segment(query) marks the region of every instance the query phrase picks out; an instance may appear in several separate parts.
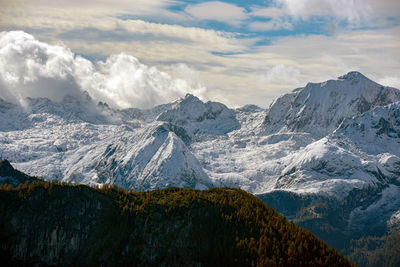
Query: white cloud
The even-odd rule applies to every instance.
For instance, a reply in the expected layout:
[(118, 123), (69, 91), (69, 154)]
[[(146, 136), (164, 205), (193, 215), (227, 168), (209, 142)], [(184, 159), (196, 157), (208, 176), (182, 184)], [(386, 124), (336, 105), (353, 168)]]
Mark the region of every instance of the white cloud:
[(199, 72), (185, 64), (181, 63), (176, 64), (170, 66), (169, 74), (170, 73), (172, 78), (175, 79), (185, 80), (189, 84), (191, 88), (204, 88), (202, 84), (202, 80), (200, 76)]
[(251, 9), (250, 15), (255, 17), (270, 18), (279, 18), (284, 16), (285, 15), (286, 15), (285, 11), (281, 8), (273, 7), (253, 6)]
[(317, 19), (321, 22), (326, 24), (328, 28), (333, 26), (339, 28), (344, 28), (339, 22), (347, 22), (346, 27), (352, 28), (356, 27), (383, 27), (393, 25), (393, 19), (399, 21), (400, 1), (396, 0), (308, 0), (273, 0), (269, 6), (251, 6), (250, 16), (257, 17), (269, 18), (275, 21), (287, 21), (295, 23), (300, 20), (308, 22)]
[(320, 17), (329, 20), (344, 21), (348, 22), (350, 26), (378, 26), (393, 25), (393, 18), (399, 19), (400, 5), (400, 1), (396, 0), (343, 0), (275, 0), (275, 5), (281, 9), (285, 14), (293, 19), (297, 19), (308, 20), (314, 17)]
[(400, 89), (400, 76), (395, 77), (393, 76), (386, 76), (378, 80), (378, 84), (379, 83), (385, 86), (389, 86), (394, 87)]
[(288, 12), (290, 14), (296, 17), (299, 17), (303, 19), (308, 19), (312, 16), (332, 16), (344, 18), (353, 21), (365, 16), (370, 12), (370, 8), (368, 4), (363, 4), (363, 1), (359, 0), (348, 1), (346, 0), (277, 0), (277, 3), (282, 5)]
[[(94, 99), (108, 103), (115, 107), (124, 108), (133, 107), (148, 108), (158, 104), (169, 102), (188, 93), (193, 93), (202, 96), (206, 89), (198, 83), (193, 83), (194, 79), (191, 78), (196, 72), (183, 64), (176, 67), (179, 78), (173, 78), (168, 73), (160, 71), (154, 67), (150, 67), (140, 63), (138, 59), (128, 55), (122, 54), (110, 56), (106, 61), (100, 61), (95, 64), (73, 53), (67, 47), (51, 45), (38, 41), (32, 36), (23, 32), (1, 32), (0, 37), (0, 97), (10, 101), (21, 101), (26, 97), (47, 97), (54, 100), (59, 101), (67, 94), (74, 95), (86, 90)], [(189, 77), (189, 81), (185, 81), (185, 77)]]
[(89, 28), (103, 30), (114, 30), (117, 25), (118, 18), (135, 18), (139, 17), (148, 18), (152, 17), (157, 20), (180, 21), (185, 21), (189, 16), (181, 12), (174, 12), (167, 9), (171, 6), (181, 3), (174, 0), (116, 0), (111, 2), (107, 0), (75, 0), (65, 1), (43, 0), (0, 0), (0, 25), (3, 29), (14, 28), (46, 29), (50, 32), (62, 32), (68, 30), (72, 30)]
[(375, 23), (377, 17), (387, 15), (375, 12), (376, 3), (374, 4), (374, 0), (287, 0), (274, 0), (271, 5), (267, 7), (263, 6), (253, 6), (249, 14), (254, 17), (270, 18), (271, 20), (267, 22), (257, 21), (252, 23), (249, 27), (250, 30), (257, 31), (264, 31), (284, 29), (293, 29), (293, 24), (295, 24), (300, 20), (305, 21), (309, 21), (316, 18), (325, 23), (327, 28), (340, 25), (340, 21), (346, 21), (349, 25), (354, 26), (367, 25)]
[(293, 30), (293, 26), (290, 22), (286, 21), (274, 20), (270, 20), (272, 21), (264, 22), (258, 21), (250, 23), (248, 27), (251, 30), (256, 32), (269, 31), (274, 31), (284, 29), (289, 30)]
[(185, 27), (178, 25), (172, 25), (156, 23), (152, 23), (141, 20), (123, 20), (125, 21), (118, 20), (117, 25), (128, 33), (141, 34), (145, 34), (149, 38), (157, 39), (158, 41), (169, 40), (195, 43), (204, 47), (207, 51), (234, 52), (242, 51), (245, 47), (242, 43), (237, 41), (236, 34), (232, 33), (218, 31), (193, 27)]
[(80, 91), (79, 87), (74, 78), (74, 72), (76, 67), (73, 53), (68, 48), (57, 46), (49, 46), (36, 40), (30, 35), (23, 32), (11, 32), (7, 33), (3, 32), (0, 36), (0, 78), (5, 88), (3, 90), (4, 98), (12, 96), (16, 99), (29, 96), (34, 97), (46, 96), (59, 101), (66, 93), (75, 94)]
[(350, 22), (355, 23), (370, 17), (373, 11), (371, 6), (368, 1), (358, 0), (354, 0), (350, 1), (346, 0), (276, 0), (277, 4), (282, 6), (282, 8), (286, 10), (288, 14), (302, 19), (306, 20), (314, 16), (332, 16), (338, 18), (345, 19)]
[(71, 0), (65, 1), (43, 0), (13, 0), (12, 2), (7, 0), (0, 0), (0, 2), (6, 10), (10, 11), (23, 13), (24, 9), (30, 12), (42, 12), (50, 15), (50, 11), (55, 12), (57, 16), (63, 13), (70, 16), (74, 13), (80, 14), (84, 13), (90, 16), (96, 15), (98, 17), (106, 15), (122, 15), (126, 14), (135, 15), (151, 15), (166, 16), (168, 15), (176, 18), (180, 15), (168, 11), (168, 7), (179, 4), (181, 2), (174, 0), (113, 0), (111, 4), (109, 0)]
[(296, 68), (291, 66), (287, 66), (283, 64), (279, 64), (271, 67), (266, 67), (266, 69), (264, 73), (262, 73), (260, 77), (262, 82), (266, 83), (267, 84), (288, 84), (297, 85), (299, 84), (299, 80), (300, 70)]
[(105, 62), (101, 61), (97, 63), (97, 70), (92, 73), (88, 78), (84, 78), (82, 83), (83, 87), (96, 99), (104, 101), (114, 106), (125, 108), (131, 107), (148, 108), (160, 104), (166, 103), (184, 96), (187, 93), (197, 94), (201, 97), (205, 91), (205, 87), (200, 87), (192, 88), (189, 81), (184, 80), (187, 76), (193, 75), (193, 71), (181, 74), (180, 79), (173, 79), (168, 73), (159, 71), (156, 67), (149, 67), (141, 63), (134, 57), (123, 54), (110, 56)]
[(223, 22), (234, 25), (238, 25), (249, 16), (246, 13), (245, 9), (232, 4), (227, 3), (218, 1), (211, 1), (209, 2), (205, 2), (198, 4), (193, 5), (189, 5), (184, 9), (187, 13), (196, 18), (202, 20), (213, 20)]

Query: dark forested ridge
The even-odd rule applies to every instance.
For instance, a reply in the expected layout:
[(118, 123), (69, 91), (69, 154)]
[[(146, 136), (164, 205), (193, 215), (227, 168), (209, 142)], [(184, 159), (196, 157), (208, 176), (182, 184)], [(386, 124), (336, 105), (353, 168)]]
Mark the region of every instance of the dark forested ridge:
[(90, 188), (86, 186), (36, 180), (13, 187), (8, 185), (0, 185), (0, 227), (1, 259), (3, 263), (26, 265), (130, 266), (145, 265), (179, 265), (294, 266), (350, 266), (350, 262), (308, 231), (295, 225), (252, 195), (241, 190), (224, 188), (204, 191), (173, 188), (148, 192), (128, 192), (122, 189), (106, 186), (101, 189)]

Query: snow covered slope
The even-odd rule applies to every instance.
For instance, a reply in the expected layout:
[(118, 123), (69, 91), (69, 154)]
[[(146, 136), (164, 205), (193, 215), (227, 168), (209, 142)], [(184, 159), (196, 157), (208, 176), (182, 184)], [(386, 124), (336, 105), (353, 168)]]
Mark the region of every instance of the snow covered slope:
[(331, 80), (321, 83), (308, 83), (305, 88), (300, 88), (275, 100), (271, 105), (265, 118), (264, 123), (267, 133), (283, 132), (287, 131), (308, 132), (313, 134), (318, 137), (322, 137), (334, 131), (345, 118), (349, 118), (363, 113), (377, 106), (383, 106), (400, 100), (400, 92), (396, 89), (382, 86), (370, 80), (358, 72), (351, 72), (338, 78), (338, 80)]
[[(115, 110), (103, 103), (95, 104), (87, 94), (80, 96), (67, 96), (62, 102), (57, 103), (44, 98), (26, 99), (24, 108), (0, 101), (0, 157), (8, 159), (23, 171), (50, 179), (57, 179), (90, 184), (115, 183), (121, 186), (143, 190), (174, 185), (190, 187), (239, 186), (253, 193), (263, 193), (278, 189), (300, 192), (319, 193), (343, 197), (354, 188), (368, 186), (375, 183), (376, 166), (382, 164), (389, 167), (379, 169), (395, 168), (399, 150), (396, 134), (398, 105), (384, 106), (400, 99), (399, 90), (381, 86), (356, 72), (351, 72), (337, 79), (318, 84), (309, 84), (277, 99), (267, 111), (254, 106), (233, 110), (220, 103), (200, 101), (197, 97), (190, 95), (173, 103), (146, 110), (133, 109)], [(389, 112), (384, 117), (375, 114)], [(334, 132), (343, 120), (341, 127)]]
[(228, 109), (224, 104), (208, 101), (210, 102), (204, 103), (195, 96), (188, 94), (185, 98), (173, 105), (172, 108), (162, 113), (157, 119), (159, 121), (167, 121), (174, 125), (185, 127), (191, 134), (209, 134), (222, 135), (237, 129), (240, 128), (239, 122), (237, 121), (234, 110)]
[[(133, 112), (129, 110), (119, 111), (111, 109), (102, 105), (96, 107), (89, 98), (84, 101), (80, 98), (66, 97), (62, 103), (56, 103), (46, 99), (26, 99), (27, 107), (16, 106), (9, 103), (1, 102), (0, 111), (1, 120), (0, 157), (6, 159), (11, 159), (14, 165), (34, 175), (42, 176), (47, 179), (55, 179), (92, 185), (105, 184), (113, 184), (138, 190), (144, 190), (174, 186), (200, 188), (214, 187), (197, 160), (185, 145), (192, 139), (184, 128), (168, 123), (155, 121), (151, 122), (145, 122), (148, 118), (164, 112), (163, 108), (158, 107), (151, 111)], [(134, 118), (139, 116), (140, 120)]]
[(317, 193), (325, 192), (334, 196), (346, 196), (348, 192), (355, 188), (361, 188), (371, 186), (386, 185), (391, 181), (400, 181), (400, 102), (376, 108), (356, 117), (346, 119), (333, 133), (310, 144), (293, 155), (294, 159), (282, 172), (282, 176), (277, 180), (277, 188), (297, 188), (293, 191), (302, 192), (302, 190)]
[[(172, 103), (145, 110), (134, 109), (118, 110), (112, 109), (105, 103), (93, 103), (89, 95), (69, 96), (59, 103), (44, 98), (26, 99), (23, 107), (0, 100), (0, 159), (8, 159), (15, 167), (28, 174), (42, 177), (92, 185), (112, 184), (138, 190), (146, 190), (173, 186), (199, 188), (219, 186), (239, 187), (255, 194), (272, 194), (276, 192), (289, 192), (302, 196), (317, 196), (351, 204), (344, 223), (349, 229), (360, 220), (364, 222), (380, 209), (382, 221), (388, 219), (400, 209), (400, 198), (396, 195), (400, 188), (400, 90), (382, 86), (370, 80), (358, 72), (351, 72), (336, 80), (309, 84), (279, 98), (266, 110), (250, 105), (234, 110), (215, 102), (203, 102), (191, 94)], [(373, 194), (370, 199), (362, 194)]]

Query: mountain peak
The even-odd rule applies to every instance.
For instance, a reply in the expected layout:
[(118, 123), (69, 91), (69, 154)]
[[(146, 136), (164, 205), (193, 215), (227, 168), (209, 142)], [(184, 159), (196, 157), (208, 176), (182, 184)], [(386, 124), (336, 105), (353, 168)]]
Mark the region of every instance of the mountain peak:
[(86, 90), (82, 92), (81, 95), (87, 102), (93, 102), (93, 100), (89, 93), (88, 94), (88, 90), (87, 92)]
[(184, 99), (182, 99), (175, 104), (171, 109), (164, 112), (158, 116), (157, 120), (169, 122), (175, 125), (184, 126), (190, 133), (224, 134), (240, 127), (235, 115), (235, 112), (221, 103), (209, 101), (205, 103), (195, 96), (190, 94), (187, 94)]
[(180, 103), (188, 103), (199, 102), (203, 103), (203, 101), (202, 101), (196, 96), (192, 94), (189, 94), (189, 93), (185, 95), (185, 97), (181, 99)]
[(396, 89), (383, 86), (369, 79), (359, 72), (353, 71), (342, 76), (337, 80), (331, 80), (320, 83), (310, 83), (304, 87), (296, 89), (293, 92), (280, 97), (274, 101), (267, 112), (264, 122), (267, 132), (293, 131), (298, 132), (307, 132), (313, 134), (317, 137), (321, 137), (333, 132), (340, 124), (344, 119), (359, 115), (378, 106), (384, 106), (400, 100), (400, 91)]
[(338, 79), (343, 80), (352, 80), (357, 79), (368, 78), (361, 73), (357, 71), (351, 71), (346, 74), (339, 77), (338, 78)]

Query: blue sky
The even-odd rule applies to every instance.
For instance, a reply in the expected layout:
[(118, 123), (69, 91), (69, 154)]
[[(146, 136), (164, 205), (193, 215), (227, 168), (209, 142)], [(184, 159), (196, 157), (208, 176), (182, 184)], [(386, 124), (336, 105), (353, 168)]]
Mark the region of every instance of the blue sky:
[[(170, 89), (174, 92), (159, 95), (158, 99), (169, 101), (178, 95), (176, 91), (197, 93), (203, 99), (221, 101), (233, 107), (251, 103), (266, 107), (276, 97), (310, 81), (316, 82), (335, 78), (351, 70), (357, 70), (385, 85), (400, 87), (400, 0), (300, 0), (237, 1), (123, 0), (108, 1), (104, 0), (18, 0), (14, 1), (0, 0), (0, 30), (5, 32), (20, 30), (34, 36), (35, 40), (51, 45), (60, 45), (87, 59), (96, 67), (99, 61), (104, 63), (112, 55), (124, 54), (135, 58), (148, 69), (154, 68), (163, 73), (167, 73), (172, 81), (184, 80), (191, 89)], [(147, 101), (145, 105), (159, 104), (160, 100), (156, 102)], [(132, 98), (133, 103), (141, 103)], [(114, 80), (123, 79), (114, 76)], [(156, 93), (148, 89), (152, 95)]]

